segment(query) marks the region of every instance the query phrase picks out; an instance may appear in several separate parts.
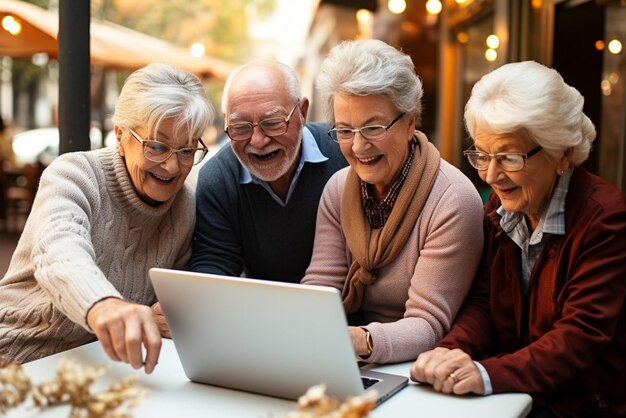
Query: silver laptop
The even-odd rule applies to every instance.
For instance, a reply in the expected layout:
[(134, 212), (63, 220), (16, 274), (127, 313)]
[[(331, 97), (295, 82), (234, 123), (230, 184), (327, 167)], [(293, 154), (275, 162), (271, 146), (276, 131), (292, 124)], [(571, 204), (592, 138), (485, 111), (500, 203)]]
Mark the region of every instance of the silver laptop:
[(407, 385), (407, 377), (359, 369), (352, 346), (339, 292), (333, 288), (295, 284), (153, 268), (149, 274), (161, 305), (186, 376), (192, 381), (293, 400), (304, 394), (309, 387), (323, 382), (327, 385), (326, 393), (341, 399), (362, 394), (366, 390), (376, 390), (379, 404)]

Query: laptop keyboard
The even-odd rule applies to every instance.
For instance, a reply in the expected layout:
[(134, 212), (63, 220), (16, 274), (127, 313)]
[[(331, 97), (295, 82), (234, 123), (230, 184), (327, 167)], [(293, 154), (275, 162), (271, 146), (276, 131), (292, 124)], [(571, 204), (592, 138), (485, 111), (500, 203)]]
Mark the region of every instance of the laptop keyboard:
[(367, 389), (380, 381), (379, 379), (370, 378), (361, 376), (361, 378), (364, 389)]

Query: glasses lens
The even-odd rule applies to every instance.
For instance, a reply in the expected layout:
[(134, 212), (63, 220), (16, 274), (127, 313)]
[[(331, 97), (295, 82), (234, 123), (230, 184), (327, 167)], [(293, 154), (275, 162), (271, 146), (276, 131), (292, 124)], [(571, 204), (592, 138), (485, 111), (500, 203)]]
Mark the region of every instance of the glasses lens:
[[(524, 166), (524, 156), (521, 154), (497, 154), (493, 156), (504, 171), (512, 172), (521, 170)], [(492, 156), (478, 151), (466, 151), (464, 153), (472, 167), (482, 171), (488, 169), (489, 167)]]
[(144, 156), (149, 160), (157, 162), (161, 162), (167, 159), (172, 154), (172, 149), (167, 145), (163, 143), (156, 141), (144, 141), (143, 144)]
[(502, 167), (506, 171), (518, 171), (522, 169), (524, 165), (524, 159), (522, 155), (518, 154), (504, 154), (498, 156), (498, 162)]
[(186, 149), (180, 149), (177, 153), (179, 162), (184, 165), (192, 165), (196, 163), (196, 157), (197, 159), (196, 153), (197, 155), (199, 151), (196, 149), (188, 148), (184, 148)]
[(472, 167), (479, 170), (483, 170), (487, 168), (489, 164), (490, 158), (488, 155), (475, 151), (465, 151), (464, 154)]
[(192, 165), (195, 165), (201, 162), (207, 154), (208, 150), (200, 149), (195, 151), (193, 156)]
[(239, 123), (233, 124), (227, 127), (226, 131), (229, 137), (234, 140), (245, 140), (251, 137), (253, 129), (251, 123)]
[(382, 126), (378, 126), (374, 125), (375, 126), (367, 126), (360, 129), (360, 133), (365, 139), (372, 140), (378, 140), (383, 138), (387, 132), (386, 127)]
[(354, 136), (354, 132), (350, 129), (342, 129), (334, 128), (329, 131), (329, 134), (334, 141), (342, 143), (345, 142), (351, 142)]
[(266, 136), (278, 136), (283, 134), (286, 132), (288, 124), (286, 123), (284, 119), (278, 118), (267, 119), (259, 122), (259, 126)]

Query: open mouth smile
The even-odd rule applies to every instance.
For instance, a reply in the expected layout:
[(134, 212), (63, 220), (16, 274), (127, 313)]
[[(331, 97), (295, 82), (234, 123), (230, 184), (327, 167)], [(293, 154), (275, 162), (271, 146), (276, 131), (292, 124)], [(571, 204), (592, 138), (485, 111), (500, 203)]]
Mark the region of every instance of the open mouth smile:
[(258, 160), (260, 160), (262, 161), (271, 159), (277, 155), (279, 151), (280, 150), (276, 150), (266, 154), (258, 154), (254, 153), (248, 154), (252, 157)]
[(171, 178), (163, 177), (159, 176), (153, 173), (149, 173), (151, 177), (155, 179), (160, 182), (169, 183), (170, 183), (176, 178), (174, 177), (169, 177)]
[(376, 163), (382, 156), (378, 155), (380, 156), (375, 156), (367, 158), (357, 158), (360, 163), (364, 165), (370, 165)]

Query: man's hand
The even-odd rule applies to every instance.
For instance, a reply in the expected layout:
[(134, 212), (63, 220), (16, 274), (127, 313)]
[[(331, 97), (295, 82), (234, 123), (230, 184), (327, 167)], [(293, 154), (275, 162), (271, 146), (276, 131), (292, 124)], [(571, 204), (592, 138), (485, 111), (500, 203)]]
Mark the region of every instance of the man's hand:
[[(157, 363), (162, 342), (160, 332), (150, 307), (111, 297), (100, 301), (93, 305), (88, 312), (87, 317), (88, 324), (95, 334), (109, 357), (114, 360), (129, 363), (133, 368), (138, 369), (145, 365), (145, 372), (149, 374), (153, 371)], [(145, 363), (142, 354), (142, 343), (146, 350)]]

